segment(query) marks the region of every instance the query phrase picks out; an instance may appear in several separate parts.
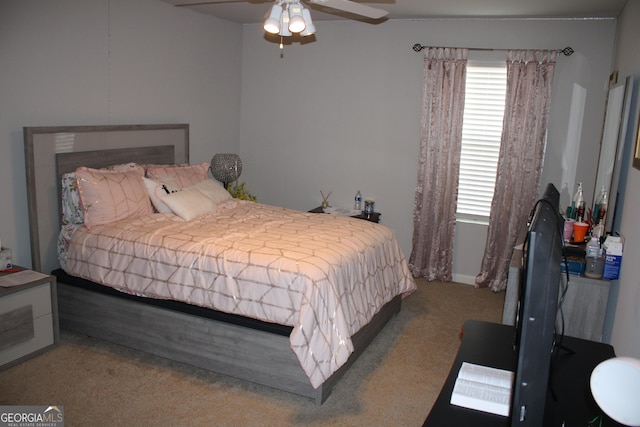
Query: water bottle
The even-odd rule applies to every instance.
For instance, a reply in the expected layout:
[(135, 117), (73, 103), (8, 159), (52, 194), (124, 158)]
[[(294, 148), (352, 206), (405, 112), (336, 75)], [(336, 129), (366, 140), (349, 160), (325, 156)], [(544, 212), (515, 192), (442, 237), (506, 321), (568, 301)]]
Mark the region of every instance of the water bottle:
[(360, 191), (358, 190), (355, 196), (354, 210), (362, 210), (362, 195)]
[(602, 278), (604, 267), (604, 253), (600, 246), (599, 239), (593, 235), (586, 247), (585, 268), (584, 276), (597, 279)]

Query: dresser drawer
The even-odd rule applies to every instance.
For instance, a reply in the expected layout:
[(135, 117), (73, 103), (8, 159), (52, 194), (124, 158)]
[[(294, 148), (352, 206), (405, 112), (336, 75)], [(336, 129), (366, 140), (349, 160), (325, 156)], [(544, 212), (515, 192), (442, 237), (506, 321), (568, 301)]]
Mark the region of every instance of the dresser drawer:
[(29, 287), (19, 291), (0, 297), (0, 367), (34, 353), (46, 347), (53, 345), (55, 341), (54, 324), (51, 295), (51, 283), (46, 283)]
[(30, 339), (34, 337), (34, 319), (31, 305), (12, 310), (8, 312), (0, 313), (0, 351)]
[(30, 339), (24, 341), (0, 351), (0, 367), (13, 361), (33, 353), (39, 350), (54, 344), (53, 321), (51, 313), (35, 319), (33, 321), (34, 336)]
[(35, 318), (51, 313), (52, 309), (51, 298), (51, 288), (49, 282), (43, 284), (31, 287), (21, 291), (4, 296), (0, 300), (0, 314), (8, 312), (24, 306), (32, 306), (33, 316)]

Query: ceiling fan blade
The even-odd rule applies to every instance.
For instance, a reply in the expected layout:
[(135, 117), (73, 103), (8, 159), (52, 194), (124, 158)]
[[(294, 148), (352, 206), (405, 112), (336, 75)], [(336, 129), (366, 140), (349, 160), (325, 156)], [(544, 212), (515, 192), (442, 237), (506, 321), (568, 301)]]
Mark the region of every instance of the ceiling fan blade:
[(190, 2), (173, 2), (175, 7), (190, 7), (208, 5), (214, 4), (237, 3), (244, 3), (249, 1), (247, 0), (220, 0), (216, 1), (212, 1)]
[(372, 19), (379, 19), (387, 15), (388, 11), (372, 7), (347, 0), (308, 0), (312, 3), (318, 4), (318, 5), (334, 9), (343, 11)]

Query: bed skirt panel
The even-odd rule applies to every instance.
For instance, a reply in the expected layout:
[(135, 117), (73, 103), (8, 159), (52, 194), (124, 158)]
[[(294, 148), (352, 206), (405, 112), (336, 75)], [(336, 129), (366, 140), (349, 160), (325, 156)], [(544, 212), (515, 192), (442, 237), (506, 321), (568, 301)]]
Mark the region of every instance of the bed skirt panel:
[(288, 336), (182, 312), (153, 305), (145, 304), (114, 295), (109, 295), (58, 282), (58, 300), (60, 324), (62, 328), (216, 372), (261, 384), (313, 399), (318, 404), (322, 404), (337, 381), (383, 327), (400, 310), (401, 302), (400, 296), (393, 299), (375, 316), (373, 320), (352, 337), (355, 349), (348, 362), (316, 389), (312, 387), (291, 348)]

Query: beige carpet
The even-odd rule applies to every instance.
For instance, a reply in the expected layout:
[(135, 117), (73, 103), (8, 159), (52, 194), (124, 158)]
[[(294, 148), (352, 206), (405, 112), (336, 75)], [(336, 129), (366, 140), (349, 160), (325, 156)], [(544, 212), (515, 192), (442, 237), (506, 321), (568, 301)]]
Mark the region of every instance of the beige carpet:
[(418, 280), (418, 291), (403, 301), (403, 311), (391, 321), (341, 380), (323, 405), (317, 407), (311, 400), (210, 372), (61, 330), (60, 345), (46, 353), (0, 373), (0, 405), (64, 405), (66, 426), (274, 426), (301, 425), (324, 426), (420, 426), (427, 415), (448, 373), (458, 348), (460, 326), (468, 318), (500, 322), (505, 294), (460, 284), (441, 283)]

